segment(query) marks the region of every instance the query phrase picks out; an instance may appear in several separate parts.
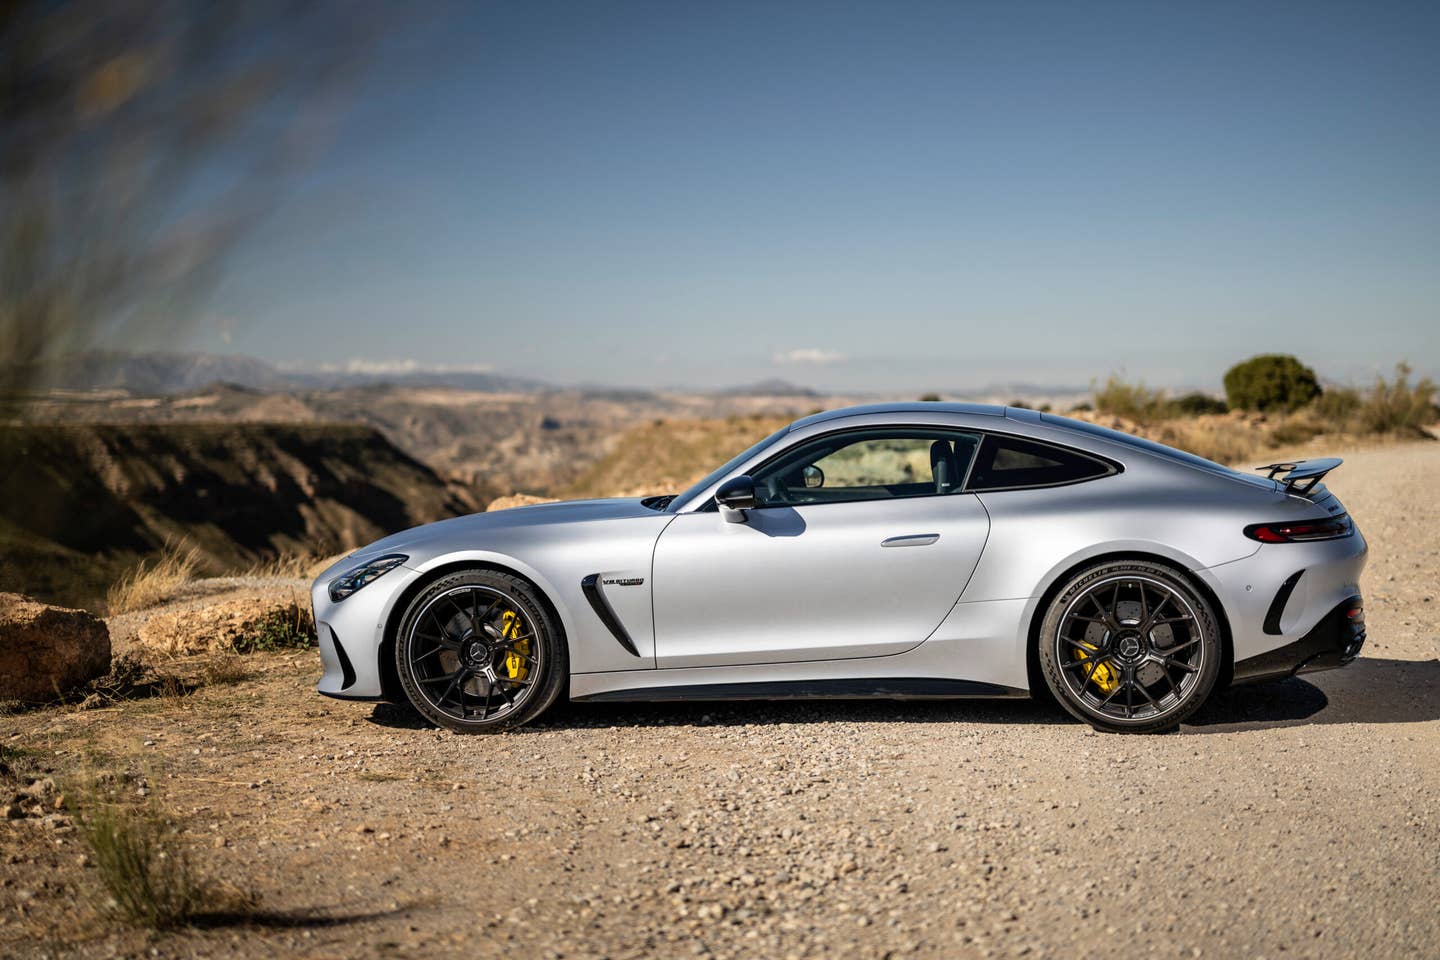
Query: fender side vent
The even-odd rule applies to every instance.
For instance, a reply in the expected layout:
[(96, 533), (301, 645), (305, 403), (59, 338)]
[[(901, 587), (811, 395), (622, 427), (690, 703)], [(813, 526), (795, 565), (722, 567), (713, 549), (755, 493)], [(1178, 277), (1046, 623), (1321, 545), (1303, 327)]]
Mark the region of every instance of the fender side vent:
[(623, 648), (633, 656), (640, 657), (639, 651), (599, 589), (599, 574), (590, 574), (582, 580), (582, 591), (597, 616)]
[(1280, 622), (1287, 604), (1305, 570), (1301, 570), (1294, 573), (1283, 582), (1272, 601), (1263, 622), (1263, 632), (1268, 635), (1281, 635)]

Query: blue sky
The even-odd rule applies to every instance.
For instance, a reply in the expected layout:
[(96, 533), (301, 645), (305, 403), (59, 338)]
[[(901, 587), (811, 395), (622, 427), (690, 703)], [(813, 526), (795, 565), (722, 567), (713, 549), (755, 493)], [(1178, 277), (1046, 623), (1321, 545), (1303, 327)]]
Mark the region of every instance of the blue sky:
[(1115, 369), (1159, 385), (1217, 385), (1226, 365), (1256, 352), (1293, 351), (1331, 379), (1364, 379), (1406, 357), (1423, 372), (1440, 372), (1440, 4), (1012, 3), (549, 4), (486, 4), (427, 21), (391, 45), (369, 73), (339, 142), (237, 256), (190, 345), (299, 364), (366, 362), (485, 367), (565, 382), (721, 386), (777, 376), (835, 390), (965, 389), (1007, 380), (1082, 385)]

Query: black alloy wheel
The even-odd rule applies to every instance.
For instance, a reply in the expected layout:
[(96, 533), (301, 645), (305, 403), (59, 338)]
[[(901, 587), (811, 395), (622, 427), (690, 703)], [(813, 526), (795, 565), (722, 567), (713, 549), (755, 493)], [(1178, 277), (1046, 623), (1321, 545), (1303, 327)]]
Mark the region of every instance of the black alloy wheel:
[(518, 577), (492, 571), (468, 570), (440, 577), (413, 598), (402, 619), (396, 643), (396, 665), (401, 684), (412, 705), (432, 723), (459, 732), (480, 732), (516, 726), (538, 716), (556, 699), (569, 671), (564, 642), (534, 587)]
[(1048, 609), (1040, 631), (1040, 663), (1049, 688), (1069, 713), (1101, 730), (1147, 732), (1173, 729), (1200, 706), (1213, 690), (1221, 665), (1222, 647), (1215, 617), (1204, 597), (1185, 576), (1163, 565), (1141, 561), (1103, 562), (1080, 573), (1064, 586)]

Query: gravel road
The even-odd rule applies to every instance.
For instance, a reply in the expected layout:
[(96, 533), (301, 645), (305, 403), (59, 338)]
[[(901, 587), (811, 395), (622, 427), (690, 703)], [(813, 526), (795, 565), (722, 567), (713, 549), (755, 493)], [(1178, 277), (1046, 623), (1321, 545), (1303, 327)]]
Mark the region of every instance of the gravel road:
[(244, 924), (151, 935), (118, 928), (95, 910), (97, 882), (75, 834), (32, 818), (0, 825), (0, 955), (310, 956), (735, 957), (1173, 956), (1322, 957), (1440, 956), (1440, 493), (1440, 443), (1357, 452), (1330, 480), (1372, 543), (1365, 585), (1370, 641), (1361, 660), (1344, 670), (1221, 694), (1178, 733), (1148, 737), (1098, 735), (1047, 707), (1026, 703), (664, 705), (562, 708), (537, 726), (505, 736), (464, 738), (422, 727), (400, 708), (337, 703), (314, 697), (312, 657), (258, 657), (252, 681), (97, 711), (49, 710), (0, 718), (0, 744), (26, 750), (58, 780), (94, 769), (129, 771), (132, 789), (164, 799), (208, 874), (256, 891), (264, 911)]

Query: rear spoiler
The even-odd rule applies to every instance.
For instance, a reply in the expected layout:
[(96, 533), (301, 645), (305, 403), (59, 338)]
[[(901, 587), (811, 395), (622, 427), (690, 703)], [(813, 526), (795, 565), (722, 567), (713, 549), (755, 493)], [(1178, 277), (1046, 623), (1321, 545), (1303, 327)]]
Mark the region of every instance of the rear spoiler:
[(1256, 468), (1261, 471), (1267, 471), (1267, 479), (1279, 479), (1287, 493), (1307, 494), (1330, 472), (1342, 464), (1342, 459), (1331, 457), (1273, 464)]

